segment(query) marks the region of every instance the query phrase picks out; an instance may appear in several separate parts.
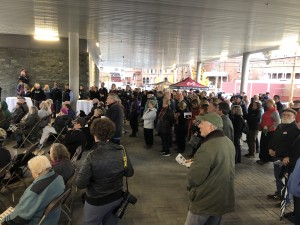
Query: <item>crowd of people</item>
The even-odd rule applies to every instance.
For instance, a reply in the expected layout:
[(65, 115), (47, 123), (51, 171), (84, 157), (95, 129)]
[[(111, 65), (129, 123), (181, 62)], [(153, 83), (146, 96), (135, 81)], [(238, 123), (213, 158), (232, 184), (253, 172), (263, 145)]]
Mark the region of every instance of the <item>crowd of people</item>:
[[(257, 163), (262, 166), (268, 163), (273, 162), (276, 185), (274, 193), (267, 197), (279, 201), (283, 198), (283, 173), (291, 186), (288, 192), (294, 195), (293, 199), (288, 194), (287, 202), (293, 202), (295, 212), (288, 215), (289, 219), (299, 225), (300, 205), (299, 188), (294, 188), (299, 178), (298, 172), (294, 169), (299, 167), (300, 147), (300, 101), (296, 100), (285, 108), (280, 100), (280, 96), (276, 95), (271, 98), (268, 93), (255, 95), (250, 98), (244, 93), (234, 95), (229, 99), (213, 92), (208, 95), (205, 91), (170, 90), (156, 91), (158, 90), (143, 91), (139, 88), (132, 90), (128, 84), (124, 90), (119, 89), (113, 84), (108, 92), (103, 82), (100, 88), (93, 86), (88, 92), (80, 85), (80, 99), (90, 99), (94, 105), (88, 114), (81, 112), (77, 115), (71, 106), (74, 96), (67, 84), (62, 92), (56, 82), (51, 90), (47, 84), (43, 90), (37, 82), (30, 91), (26, 74), (22, 69), (17, 92), (19, 100), (13, 112), (9, 112), (5, 101), (1, 101), (0, 118), (0, 136), (13, 135), (16, 140), (15, 148), (23, 148), (28, 134), (39, 125), (37, 131), (33, 132), (38, 139), (38, 145), (34, 155), (44, 155), (48, 139), (52, 134), (58, 136), (63, 135), (62, 144), (50, 144), (50, 160), (42, 167), (34, 164), (36, 157), (29, 162), (35, 180), (20, 202), (25, 205), (31, 205), (26, 200), (34, 195), (32, 188), (36, 186), (35, 182), (43, 177), (54, 177), (54, 171), (63, 178), (53, 178), (53, 182), (58, 182), (61, 188), (55, 193), (56, 197), (63, 192), (65, 183), (75, 171), (70, 161), (79, 146), (91, 150), (77, 176), (76, 185), (80, 188), (86, 188), (83, 224), (117, 224), (119, 220), (113, 213), (115, 208), (121, 203), (123, 196), (123, 176), (133, 176), (131, 160), (127, 160), (128, 169), (124, 171), (122, 139), (124, 122), (129, 121), (131, 129), (130, 139), (133, 140), (140, 134), (139, 127), (142, 122), (146, 150), (153, 148), (155, 134), (161, 139), (161, 155), (167, 157), (174, 153), (186, 153), (189, 147), (191, 165), (188, 175), (188, 189), (190, 193), (190, 205), (185, 225), (200, 224), (219, 224), (223, 214), (234, 211), (234, 165), (242, 162), (243, 157), (252, 158), (259, 153)], [(16, 211), (10, 216), (6, 217), (2, 224), (8, 224), (20, 217), (25, 221), (30, 220), (30, 214), (24, 214), (22, 206), (17, 204)], [(248, 153), (242, 156), (241, 146), (243, 133), (246, 134), (246, 142), (248, 146)], [(36, 206), (35, 212), (40, 216), (47, 203)], [(24, 96), (32, 98), (34, 106), (28, 108)], [(45, 123), (41, 123), (44, 118), (49, 118)], [(56, 119), (50, 123), (50, 116)], [(50, 191), (52, 183), (48, 183)], [(33, 189), (41, 191), (38, 187)]]

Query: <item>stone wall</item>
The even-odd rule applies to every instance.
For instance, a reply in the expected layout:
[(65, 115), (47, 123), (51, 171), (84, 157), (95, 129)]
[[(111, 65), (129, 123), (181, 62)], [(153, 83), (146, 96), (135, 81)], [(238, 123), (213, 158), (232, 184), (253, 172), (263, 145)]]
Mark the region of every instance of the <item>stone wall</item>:
[[(42, 88), (45, 84), (49, 84), (51, 88), (56, 80), (61, 86), (64, 84), (69, 82), (69, 73), (68, 50), (64, 47), (38, 49), (32, 46), (29, 48), (16, 48), (0, 46), (0, 87), (2, 87), (2, 100), (9, 96), (16, 96), (16, 88), (18, 83), (18, 79), (21, 69), (25, 67), (29, 78), (30, 86), (37, 82), (41, 84)], [(80, 85), (88, 87), (89, 76), (88, 71), (88, 54), (84, 51), (80, 51), (79, 61)]]

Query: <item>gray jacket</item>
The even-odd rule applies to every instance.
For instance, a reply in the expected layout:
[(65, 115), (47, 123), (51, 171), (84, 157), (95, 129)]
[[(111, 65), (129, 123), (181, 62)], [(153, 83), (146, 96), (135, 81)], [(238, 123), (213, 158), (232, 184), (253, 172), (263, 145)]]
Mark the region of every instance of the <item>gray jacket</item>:
[(226, 136), (234, 143), (234, 130), (232, 122), (229, 117), (228, 115), (222, 115), (221, 117), (223, 121), (223, 131)]

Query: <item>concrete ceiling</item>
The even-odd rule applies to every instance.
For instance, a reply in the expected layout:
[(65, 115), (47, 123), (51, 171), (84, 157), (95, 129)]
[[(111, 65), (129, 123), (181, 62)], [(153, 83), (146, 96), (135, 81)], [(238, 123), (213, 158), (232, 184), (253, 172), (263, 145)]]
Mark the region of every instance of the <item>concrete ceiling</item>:
[[(271, 48), (280, 45), (283, 39), (291, 37), (298, 39), (300, 23), (300, 0), (187, 0), (183, 1), (173, 0), (75, 0), (1, 0), (0, 15), (0, 33), (11, 34), (34, 35), (36, 27), (49, 28), (58, 31), (59, 37), (68, 37), (68, 32), (78, 32), (81, 39), (87, 39), (89, 50), (93, 55), (98, 65), (120, 67), (151, 68), (168, 68), (175, 64), (187, 64), (192, 62), (212, 60), (219, 57), (222, 50), (228, 51), (229, 55), (239, 55), (245, 52), (251, 52)], [(99, 49), (96, 45), (97, 41), (100, 45)], [(102, 63), (99, 57), (101, 52)]]

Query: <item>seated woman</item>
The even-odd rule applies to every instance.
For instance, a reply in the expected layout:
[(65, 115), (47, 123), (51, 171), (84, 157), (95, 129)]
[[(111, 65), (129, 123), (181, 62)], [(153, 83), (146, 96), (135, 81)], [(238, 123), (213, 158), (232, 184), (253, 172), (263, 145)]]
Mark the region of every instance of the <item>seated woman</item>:
[(74, 174), (75, 169), (70, 160), (70, 154), (67, 149), (63, 144), (57, 143), (55, 143), (51, 145), (50, 152), (50, 157), (52, 168), (55, 172), (63, 177), (65, 183), (67, 182), (70, 177)]
[(28, 134), (34, 126), (39, 120), (38, 113), (38, 108), (35, 106), (31, 106), (28, 114), (26, 118), (22, 120), (18, 126), (17, 130), (15, 131), (17, 144), (12, 148), (21, 148), (25, 146), (23, 144), (22, 146), (23, 138), (23, 134)]
[[(5, 130), (1, 128), (0, 129), (0, 171), (5, 166), (11, 161), (11, 156), (9, 151), (4, 147), (3, 148), (3, 143), (6, 139), (7, 135)], [(0, 173), (0, 182), (5, 176), (5, 171), (2, 172), (4, 173)]]
[(9, 128), (10, 122), (9, 118), (10, 118), (12, 114), (11, 113), (8, 109), (8, 106), (6, 102), (5, 101), (1, 101), (0, 108), (0, 115), (3, 115), (1, 116), (0, 117), (0, 128), (4, 128), (2, 129), (7, 130)]
[(109, 141), (114, 136), (116, 128), (114, 122), (107, 118), (103, 118), (94, 120), (94, 121), (91, 127), (91, 132), (94, 137), (96, 142), (94, 148), (88, 155), (83, 165), (78, 174), (76, 181), (76, 185), (81, 189), (86, 188), (86, 197), (84, 207), (83, 224), (93, 224), (114, 225), (118, 224), (119, 218), (113, 214), (113, 210), (121, 203), (123, 194), (123, 175), (128, 177), (133, 176), (134, 170), (127, 154), (127, 170), (125, 175), (124, 167), (122, 147)]
[(49, 105), (47, 101), (42, 101), (44, 102), (41, 102), (39, 106), (40, 108), (40, 110), (38, 110), (38, 115), (40, 119), (41, 119), (47, 116), (51, 115), (51, 110), (49, 110)]
[[(15, 224), (27, 224), (29, 225), (38, 224), (43, 215), (46, 208), (50, 202), (59, 196), (64, 192), (65, 186), (64, 182), (62, 177), (54, 172), (51, 168), (50, 162), (46, 156), (37, 156), (28, 161), (28, 166), (34, 179), (31, 185), (26, 189), (15, 208), (13, 212), (4, 218), (0, 223), (0, 224), (4, 225)], [(61, 209), (59, 208), (48, 215), (42, 224), (57, 225), (60, 215)]]
[(87, 123), (88, 125), (88, 127), (90, 127), (93, 121), (98, 118), (102, 118), (100, 117), (104, 115), (103, 111), (99, 108), (95, 108), (97, 109), (94, 109), (94, 115), (89, 119)]

